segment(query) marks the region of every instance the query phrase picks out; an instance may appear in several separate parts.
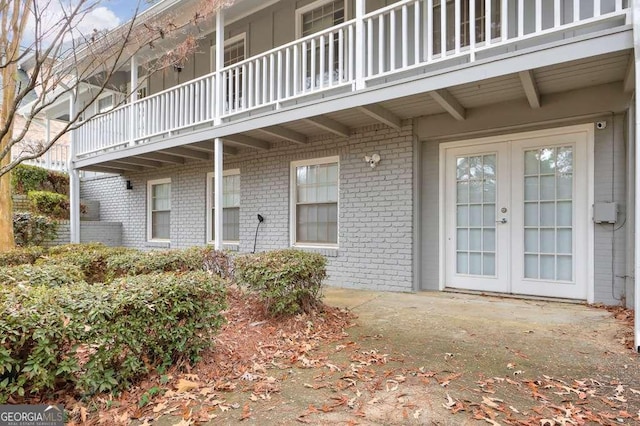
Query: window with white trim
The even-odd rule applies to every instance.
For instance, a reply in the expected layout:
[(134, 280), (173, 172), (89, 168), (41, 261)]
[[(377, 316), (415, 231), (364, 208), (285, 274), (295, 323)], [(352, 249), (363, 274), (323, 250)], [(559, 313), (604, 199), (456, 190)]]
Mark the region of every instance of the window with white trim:
[(300, 9), (298, 13), (299, 17), (298, 27), (299, 29), (299, 37), (307, 36), (345, 22), (346, 15), (345, 0), (320, 0)]
[[(229, 244), (235, 244), (239, 243), (240, 218), (240, 169), (233, 169), (223, 171), (223, 242)], [(214, 219), (215, 209), (214, 202), (215, 188), (214, 173), (212, 172), (207, 174), (207, 242), (212, 243), (215, 239), (215, 223)]]
[[(346, 16), (345, 0), (319, 0), (296, 11), (297, 20), (296, 25), (298, 37), (304, 37), (314, 34), (345, 22)], [(333, 45), (330, 46), (329, 36), (325, 37), (324, 48), (323, 50), (317, 41), (314, 51), (308, 42), (304, 58), (306, 71), (306, 80), (305, 85), (307, 89), (328, 84), (332, 73), (334, 82), (338, 80), (339, 57), (339, 39), (335, 33)], [(322, 51), (324, 50), (324, 69), (320, 69)], [(333, 63), (330, 63), (330, 50), (333, 50)]]
[[(224, 67), (230, 66), (245, 60), (246, 56), (246, 34), (243, 33), (224, 41)], [(237, 73), (227, 74), (223, 84), (228, 88), (226, 100), (227, 104), (227, 109), (233, 109), (231, 103), (239, 102), (242, 98), (243, 72), (241, 67)], [(216, 71), (216, 46), (211, 46), (211, 70)]]
[(291, 222), (292, 244), (297, 245), (311, 245), (338, 246), (338, 208), (339, 186), (339, 156), (308, 160), (291, 162)]
[(170, 237), (171, 207), (171, 178), (148, 181), (147, 186), (147, 221), (148, 227), (147, 232), (149, 241), (169, 241)]
[(97, 107), (98, 113), (102, 113), (110, 111), (114, 106), (114, 95), (112, 94), (108, 94), (108, 95), (101, 97), (97, 100)]

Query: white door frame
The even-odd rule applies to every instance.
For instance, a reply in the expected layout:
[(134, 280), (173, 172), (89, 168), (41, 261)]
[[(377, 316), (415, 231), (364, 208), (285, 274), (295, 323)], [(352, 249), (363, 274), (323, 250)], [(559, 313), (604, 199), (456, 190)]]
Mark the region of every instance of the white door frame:
[(588, 217), (587, 230), (587, 303), (593, 303), (595, 294), (594, 273), (594, 227), (591, 220), (594, 201), (594, 123), (585, 124), (525, 132), (508, 134), (443, 143), (439, 144), (439, 288), (442, 292), (445, 288), (447, 255), (446, 232), (446, 200), (445, 196), (446, 188), (446, 151), (451, 148), (471, 146), (492, 143), (504, 142), (574, 133), (585, 133), (587, 144), (587, 206)]

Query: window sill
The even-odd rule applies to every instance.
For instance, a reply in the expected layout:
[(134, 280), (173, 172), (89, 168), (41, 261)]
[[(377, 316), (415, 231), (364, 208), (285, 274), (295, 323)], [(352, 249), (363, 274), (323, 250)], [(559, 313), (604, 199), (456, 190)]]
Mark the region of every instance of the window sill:
[(152, 241), (147, 241), (144, 246), (146, 247), (153, 248), (170, 248), (171, 244), (170, 241), (166, 240), (150, 240)]
[(323, 255), (327, 257), (338, 257), (339, 252), (339, 248), (336, 246), (321, 246), (299, 245), (293, 245), (292, 248), (303, 251), (313, 253), (317, 253)]

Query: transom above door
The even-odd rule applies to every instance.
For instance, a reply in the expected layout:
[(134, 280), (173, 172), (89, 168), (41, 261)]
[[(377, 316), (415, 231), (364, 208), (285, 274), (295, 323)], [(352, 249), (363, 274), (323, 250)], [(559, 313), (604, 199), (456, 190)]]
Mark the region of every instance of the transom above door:
[(588, 132), (565, 133), (561, 131), (557, 134), (498, 140), (461, 146), (457, 143), (445, 148), (444, 194), (445, 202), (444, 257), (445, 287), (494, 292), (578, 299), (587, 299), (589, 290), (589, 196)]

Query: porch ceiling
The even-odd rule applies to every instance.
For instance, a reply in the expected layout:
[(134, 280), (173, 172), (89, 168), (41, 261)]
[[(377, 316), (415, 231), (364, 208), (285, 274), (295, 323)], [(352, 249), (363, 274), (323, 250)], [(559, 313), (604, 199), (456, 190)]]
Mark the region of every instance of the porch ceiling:
[[(438, 114), (449, 113), (463, 120), (466, 110), (478, 108), (488, 105), (521, 99), (532, 101), (527, 95), (521, 74), (515, 73), (447, 88), (438, 92), (437, 97), (431, 93), (420, 93), (379, 103), (375, 112), (388, 113), (390, 117), (402, 120), (417, 117)], [(275, 143), (304, 144), (310, 139), (329, 133), (344, 134), (358, 128), (379, 123), (374, 114), (367, 113), (360, 107), (328, 113), (316, 119), (297, 120), (274, 126), (267, 131), (259, 130), (248, 131), (239, 135), (229, 136), (225, 145), (225, 156), (240, 155), (246, 149), (267, 149)], [(632, 52), (627, 50), (565, 63), (533, 69), (525, 73), (532, 81), (543, 108), (545, 95), (625, 80)], [(87, 167), (86, 170), (104, 171), (105, 165), (109, 170), (119, 173), (127, 173), (174, 164), (181, 164), (197, 161), (211, 161), (213, 157), (213, 143), (209, 141), (200, 141), (192, 144), (140, 155)]]

